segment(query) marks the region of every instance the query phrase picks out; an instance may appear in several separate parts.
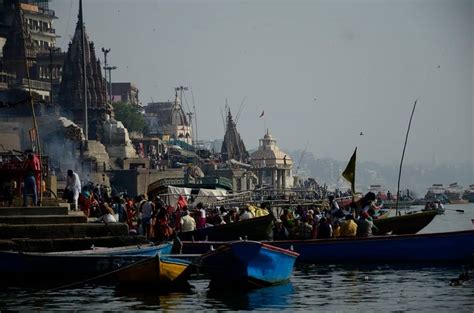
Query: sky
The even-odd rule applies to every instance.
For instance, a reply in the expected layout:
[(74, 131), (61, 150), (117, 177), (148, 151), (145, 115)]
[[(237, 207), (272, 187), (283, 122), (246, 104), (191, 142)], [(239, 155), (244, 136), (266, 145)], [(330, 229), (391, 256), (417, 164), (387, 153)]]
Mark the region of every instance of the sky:
[[(358, 146), (358, 161), (373, 161), (383, 163), (395, 163), (400, 161), (409, 119), (414, 102), (418, 99), (411, 128), (404, 162), (434, 164), (473, 161), (474, 45), (474, 1), (450, 0), (395, 0), (229, 1), (84, 0), (84, 20), (89, 38), (94, 41), (97, 54), (103, 62), (101, 47), (110, 48), (108, 63), (119, 68), (112, 73), (112, 81), (132, 81), (140, 90), (140, 101), (145, 105), (150, 102), (172, 100), (175, 86), (186, 86), (191, 89), (185, 93), (184, 110), (191, 110), (194, 103), (197, 114), (198, 139), (222, 139), (224, 135), (222, 112), (227, 101), (235, 117), (240, 110), (237, 127), (248, 149), (256, 148), (267, 128), (274, 137), (280, 148), (287, 151), (306, 148), (318, 158), (329, 157), (341, 160), (349, 159), (354, 149)], [(58, 15), (55, 25), (59, 46), (65, 49), (73, 34), (77, 20), (78, 0), (51, 0), (50, 7)]]

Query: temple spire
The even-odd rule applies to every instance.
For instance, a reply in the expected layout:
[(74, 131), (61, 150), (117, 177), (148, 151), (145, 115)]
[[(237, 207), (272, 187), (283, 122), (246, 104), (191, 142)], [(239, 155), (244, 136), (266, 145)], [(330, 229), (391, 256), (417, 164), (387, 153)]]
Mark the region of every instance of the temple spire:
[(78, 22), (80, 26), (81, 36), (82, 64), (81, 62), (83, 75), (82, 79), (84, 95), (83, 96), (83, 100), (84, 108), (83, 106), (84, 114), (84, 127), (85, 141), (87, 142), (89, 138), (88, 125), (88, 108), (87, 77), (86, 58), (85, 49), (85, 45), (84, 26), (83, 17), (82, 0), (79, 0), (79, 15)]

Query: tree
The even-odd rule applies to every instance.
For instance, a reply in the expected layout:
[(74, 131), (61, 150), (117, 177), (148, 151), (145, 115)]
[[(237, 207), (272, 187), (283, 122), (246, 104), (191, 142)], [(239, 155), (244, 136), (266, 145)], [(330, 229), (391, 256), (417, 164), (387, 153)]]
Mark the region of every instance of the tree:
[(128, 131), (134, 131), (143, 132), (145, 127), (145, 123), (144, 118), (138, 107), (124, 102), (114, 102), (113, 105), (114, 110), (116, 119), (122, 122)]

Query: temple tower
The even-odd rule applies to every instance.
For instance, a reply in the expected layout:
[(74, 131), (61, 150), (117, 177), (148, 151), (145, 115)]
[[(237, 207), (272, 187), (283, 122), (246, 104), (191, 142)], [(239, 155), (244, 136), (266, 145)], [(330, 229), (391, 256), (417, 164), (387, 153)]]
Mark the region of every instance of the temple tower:
[(233, 119), (230, 109), (229, 108), (228, 112), (226, 124), (226, 130), (223, 141), (221, 150), (222, 160), (225, 161), (232, 159), (241, 162), (246, 163), (248, 159), (249, 155), (245, 147), (244, 143), (239, 134), (236, 127), (236, 124)]
[[(82, 65), (82, 61), (83, 55), (81, 41), (81, 28), (80, 21), (78, 21), (73, 38), (69, 45), (63, 69), (62, 79), (59, 92), (59, 103), (64, 114), (70, 116), (75, 123), (84, 125), (84, 89), (82, 81), (83, 74)], [(96, 57), (94, 43), (90, 41), (86, 33), (84, 33), (85, 47), (85, 62), (87, 81), (87, 93), (89, 128), (89, 135), (90, 139), (101, 139), (103, 121), (108, 120), (113, 111), (106, 101), (106, 86), (105, 81), (102, 76), (100, 62)]]

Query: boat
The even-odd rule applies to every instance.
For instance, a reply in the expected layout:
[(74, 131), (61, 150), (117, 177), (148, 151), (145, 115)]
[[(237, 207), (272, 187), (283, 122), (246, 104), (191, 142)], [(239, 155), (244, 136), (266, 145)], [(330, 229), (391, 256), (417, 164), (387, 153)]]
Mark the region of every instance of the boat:
[(112, 272), (122, 267), (162, 254), (170, 254), (172, 247), (171, 242), (157, 245), (131, 246), (108, 248), (96, 248), (88, 250), (68, 251), (41, 253), (4, 251), (0, 251), (0, 275), (10, 278), (18, 278), (22, 281), (34, 281), (41, 278), (64, 280), (71, 280), (88, 279), (92, 277)]
[(474, 202), (474, 184), (470, 184), (468, 189), (465, 190), (463, 194), (463, 199), (469, 200), (467, 201), (469, 202)]
[[(285, 249), (292, 249), (299, 254), (297, 262), (316, 263), (350, 263), (359, 262), (370, 263), (417, 262), (434, 263), (432, 262), (465, 263), (474, 262), (474, 230), (452, 232), (419, 234), (378, 236), (355, 238), (344, 238), (322, 239), (299, 240), (267, 241), (262, 243)], [(211, 242), (183, 242), (183, 252), (188, 253), (201, 253), (213, 247), (218, 247), (226, 242)]]
[(449, 203), (452, 204), (466, 204), (470, 202), (468, 200), (463, 198), (462, 186), (460, 186), (456, 183), (453, 183), (449, 185), (449, 187), (445, 189), (445, 194)]
[[(370, 185), (368, 191), (374, 193), (376, 197), (377, 205), (382, 205), (386, 209), (394, 209), (397, 205), (397, 195), (391, 195), (389, 191), (385, 193), (380, 185)], [(399, 197), (398, 206), (399, 209), (409, 209), (413, 205), (414, 199), (411, 199), (408, 195), (406, 196)]]
[(129, 255), (142, 256), (147, 256), (151, 257), (160, 254), (170, 254), (172, 250), (173, 244), (171, 243), (162, 243), (164, 244), (154, 245), (150, 244), (144, 245), (137, 245), (118, 247), (93, 247), (87, 250), (67, 251), (51, 252), (45, 253), (51, 255), (62, 255), (66, 256), (79, 255), (96, 255), (100, 254), (107, 255), (112, 255), (125, 256)]
[(255, 288), (281, 284), (288, 282), (292, 273), (295, 261), (299, 254), (288, 249), (284, 249), (267, 244), (255, 241), (235, 241), (220, 245), (220, 247), (203, 254), (200, 259), (200, 265), (209, 275), (211, 282), (209, 287), (219, 286), (227, 286), (249, 288)]
[(442, 186), (444, 185), (442, 184), (433, 184), (432, 187), (428, 188), (428, 190), (424, 197), (426, 203), (427, 202), (439, 201), (444, 204), (448, 202), (448, 200), (445, 194), (446, 188)]
[(429, 210), (431, 211), (410, 213), (403, 215), (399, 216), (389, 217), (374, 219), (374, 224), (378, 229), (376, 233), (377, 235), (390, 234), (394, 235), (409, 234), (414, 234), (418, 232), (428, 225), (434, 218), (438, 213), (436, 210)]
[(120, 285), (148, 286), (152, 285), (155, 287), (167, 287), (173, 285), (187, 284), (187, 280), (191, 272), (191, 262), (186, 260), (159, 255), (155, 255), (155, 256), (142, 260), (120, 269), (113, 273), (113, 279)]
[(230, 241), (246, 238), (250, 240), (265, 240), (269, 238), (269, 234), (271, 230), (272, 224), (274, 218), (272, 214), (267, 214), (267, 215), (256, 217), (249, 219), (226, 224), (223, 224), (199, 229), (192, 231), (179, 233), (178, 235), (181, 240), (209, 240)]

